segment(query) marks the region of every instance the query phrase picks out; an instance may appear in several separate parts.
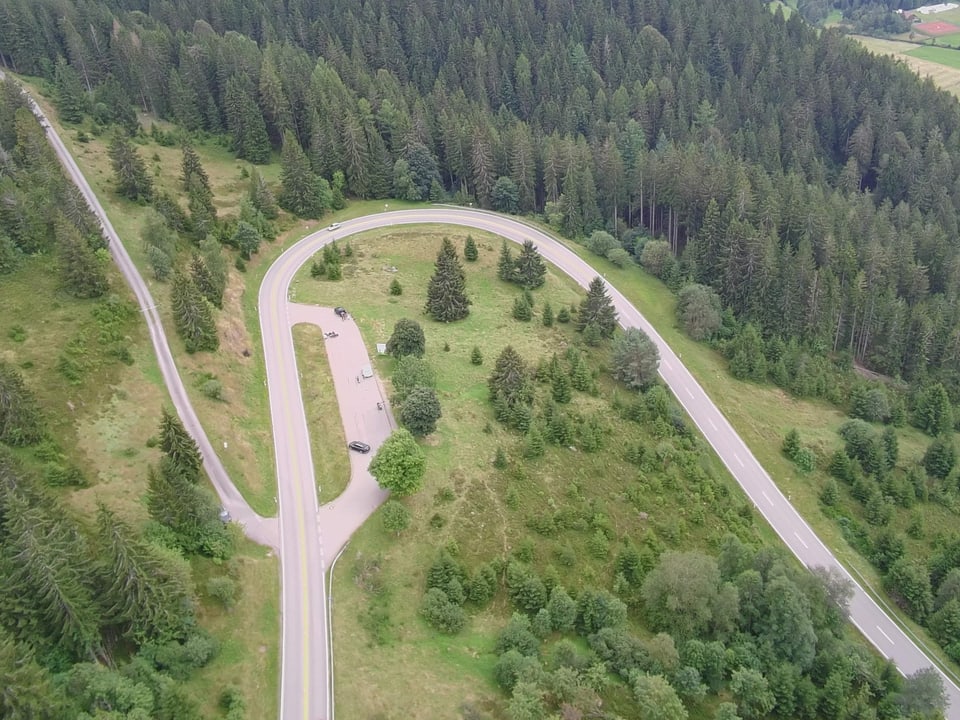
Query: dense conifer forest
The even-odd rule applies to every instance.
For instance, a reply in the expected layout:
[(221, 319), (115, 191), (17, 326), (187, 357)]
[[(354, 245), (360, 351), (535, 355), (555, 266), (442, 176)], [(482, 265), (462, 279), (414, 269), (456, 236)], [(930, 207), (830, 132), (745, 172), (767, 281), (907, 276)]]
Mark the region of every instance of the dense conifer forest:
[[(818, 33), (800, 19), (767, 12), (760, 2), (697, 1), (445, 3), (317, 2), (35, 2), (4, 0), (0, 5), (0, 44), (3, 66), (55, 79), (62, 112), (90, 111), (101, 122), (131, 122), (130, 104), (191, 129), (227, 134), (238, 156), (260, 163), (288, 137), (304, 150), (313, 171), (357, 197), (386, 197), (400, 186), (411, 199), (455, 191), (486, 206), (541, 212), (573, 237), (601, 228), (635, 228), (667, 240), (675, 260), (662, 269), (667, 279), (689, 276), (714, 288), (735, 316), (788, 343), (785, 361), (795, 374), (792, 389), (803, 394), (832, 394), (823, 360), (830, 351), (880, 372), (914, 381), (941, 379), (955, 402), (960, 398), (960, 319), (955, 302), (958, 290), (958, 102), (888, 60), (880, 60), (833, 32)], [(637, 234), (626, 233), (625, 248), (637, 250)]]
[[(680, 293), (681, 309), (705, 303), (716, 318), (690, 332), (724, 352), (736, 377), (777, 384), (795, 395), (827, 398), (863, 420), (913, 424), (937, 439), (913, 475), (895, 474), (896, 440), (854, 422), (841, 430), (845, 449), (824, 463), (878, 519), (925, 499), (929, 480), (943, 505), (957, 507), (956, 455), (949, 435), (960, 420), (960, 104), (902, 65), (873, 56), (835, 30), (816, 30), (796, 12), (787, 19), (758, 0), (415, 0), (402, 4), (379, 0), (0, 0), (0, 68), (44, 78), (63, 122), (91, 119), (95, 133), (108, 132), (120, 193), (158, 210), (157, 222), (201, 242), (233, 244), (248, 258), (260, 241), (254, 219), (282, 210), (307, 218), (344, 205), (345, 197), (456, 201), (513, 213), (533, 214), (621, 266), (635, 261)], [(92, 661), (119, 662), (109, 681), (117, 685), (150, 667), (151, 701), (163, 706), (171, 677), (204, 663), (212, 652), (194, 626), (190, 586), (173, 565), (134, 603), (109, 578), (87, 546), (116, 551), (116, 562), (161, 563), (104, 509), (98, 534), (65, 521), (11, 460), (0, 464), (0, 567), (16, 580), (23, 524), (32, 522), (48, 553), (82, 536), (80, 571), (51, 563), (50, 586), (76, 597), (77, 617), (46, 619), (44, 606), (2, 606), (18, 622), (0, 629), (0, 661), (29, 652), (26, 683), (49, 684), (49, 670), (82, 684)], [(0, 97), (0, 286), (24, 255), (57, 250), (65, 286), (76, 297), (99, 297), (108, 291), (97, 227), (53, 165), (40, 130), (9, 83)], [(190, 196), (189, 219), (174, 198), (155, 192), (126, 134), (139, 132), (138, 111), (171, 122), (198, 139), (220, 141), (249, 164), (283, 163), (277, 202), (255, 174), (252, 222), (220, 225), (201, 171), (187, 172), (192, 150), (184, 144), (184, 191)], [(960, 658), (960, 539), (944, 538), (937, 556), (908, 564), (900, 536), (863, 533), (862, 551), (884, 573), (888, 589), (914, 619), (928, 622), (949, 656)], [(175, 502), (198, 479), (171, 461), (150, 474), (152, 516), (185, 554), (228, 554), (208, 498), (197, 521)], [(206, 260), (197, 262), (193, 286), (182, 273), (172, 273), (179, 306), (192, 306), (199, 321), (178, 330), (200, 351), (216, 348), (210, 305), (217, 306), (223, 287), (199, 283)], [(27, 409), (0, 439), (10, 445), (39, 443), (44, 437), (15, 369), (3, 367), (3, 390)], [(800, 3), (809, 15), (893, 9), (897, 3)], [(179, 602), (176, 622), (152, 615), (152, 597)], [(890, 385), (868, 387), (854, 380), (853, 368), (887, 376)], [(150, 259), (157, 279), (173, 271), (159, 243)], [(783, 449), (798, 465), (814, 462), (795, 437)], [(67, 703), (62, 678), (47, 713), (54, 716)], [(188, 537), (193, 522), (217, 537)], [(188, 703), (168, 716), (191, 717)]]

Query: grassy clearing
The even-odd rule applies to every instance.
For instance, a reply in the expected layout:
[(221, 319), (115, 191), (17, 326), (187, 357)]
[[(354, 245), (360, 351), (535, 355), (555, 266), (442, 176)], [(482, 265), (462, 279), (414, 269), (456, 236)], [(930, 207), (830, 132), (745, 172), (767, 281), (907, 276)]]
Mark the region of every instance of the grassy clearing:
[(350, 469), (344, 434), (321, 329), (312, 325), (296, 325), (293, 331), (294, 342), (298, 366), (301, 374), (300, 387), (310, 432), (312, 456), (319, 500), (321, 504), (334, 499), (345, 489), (350, 477)]
[[(231, 684), (240, 687), (244, 693), (248, 718), (276, 717), (279, 694), (279, 577), (276, 560), (267, 549), (244, 540), (227, 566), (239, 589), (236, 605), (228, 611), (206, 595), (201, 587), (201, 601), (198, 615), (202, 625), (216, 636), (220, 644), (219, 653), (211, 663), (190, 680), (190, 684), (202, 702), (205, 717), (219, 717), (217, 706), (222, 689)], [(223, 573), (223, 569), (198, 560), (195, 564), (196, 575), (210, 577)]]
[[(901, 42), (856, 35), (850, 35), (874, 53), (882, 55), (890, 55), (903, 61), (923, 78), (930, 77), (939, 88), (960, 97), (960, 73), (957, 69), (933, 60), (913, 55), (918, 50), (933, 50), (937, 48), (918, 48), (915, 43)], [(943, 52), (955, 53), (958, 51), (944, 50)]]
[(956, 70), (960, 70), (960, 51), (951, 48), (930, 46), (928, 47), (919, 47), (907, 53), (912, 57), (936, 63)]
[[(595, 529), (590, 522), (610, 522), (612, 558), (621, 539), (685, 546), (713, 547), (730, 527), (754, 538), (764, 531), (743, 518), (752, 516), (734, 482), (707, 452), (698, 456), (698, 464), (716, 485), (714, 490), (695, 490), (672, 463), (643, 475), (622, 460), (626, 444), (648, 439), (648, 429), (620, 419), (609, 408), (610, 397), (629, 395), (600, 374), (600, 398), (576, 392), (571, 409), (585, 415), (601, 413), (609, 429), (604, 451), (590, 454), (551, 446), (539, 461), (523, 461), (519, 438), (496, 424), (487, 396), (486, 381), (499, 350), (509, 343), (533, 363), (581, 342), (570, 325), (543, 328), (538, 317), (547, 298), (555, 310), (579, 301), (580, 290), (549, 266), (547, 286), (535, 292), (535, 321), (526, 325), (510, 318), (510, 309), (520, 290), (496, 280), (495, 267), (501, 239), (470, 229), (482, 253), (477, 263), (466, 264), (468, 292), (474, 303), (467, 321), (447, 325), (435, 324), (421, 315), (425, 288), (443, 235), (461, 247), (468, 229), (429, 225), (377, 230), (352, 239), (354, 258), (345, 262), (343, 282), (316, 281), (303, 271), (294, 282), (297, 301), (328, 303), (345, 298), (369, 346), (387, 339), (397, 318), (410, 317), (422, 323), (427, 337), (427, 358), (436, 369), (443, 414), (437, 432), (423, 442), (429, 460), (425, 490), (405, 501), (413, 516), (412, 526), (398, 539), (384, 531), (378, 514), (357, 532), (336, 567), (334, 581), (334, 644), (337, 678), (337, 711), (344, 717), (454, 718), (463, 702), (497, 713), (503, 698), (492, 682), (494, 636), (510, 614), (509, 601), (500, 595), (488, 609), (471, 617), (466, 630), (454, 637), (439, 636), (417, 616), (426, 572), (440, 547), (452, 546), (468, 566), (513, 553), (528, 553), (541, 571), (561, 578), (570, 587), (610, 585), (608, 562), (591, 557), (585, 548)], [(584, 523), (571, 530), (532, 531), (538, 517), (559, 511), (581, 515)], [(354, 578), (357, 566), (379, 557), (380, 594), (365, 591)], [(499, 472), (490, 465), (498, 446), (504, 447), (512, 466)], [(593, 367), (607, 362), (605, 349), (586, 351)], [(483, 366), (473, 366), (468, 358), (474, 344), (484, 352)], [(378, 371), (387, 379), (394, 365), (391, 358), (378, 358)], [(395, 276), (405, 289), (400, 297), (389, 296), (388, 285)], [(408, 687), (430, 687), (430, 693), (409, 693)], [(669, 455), (669, 440), (657, 446)]]

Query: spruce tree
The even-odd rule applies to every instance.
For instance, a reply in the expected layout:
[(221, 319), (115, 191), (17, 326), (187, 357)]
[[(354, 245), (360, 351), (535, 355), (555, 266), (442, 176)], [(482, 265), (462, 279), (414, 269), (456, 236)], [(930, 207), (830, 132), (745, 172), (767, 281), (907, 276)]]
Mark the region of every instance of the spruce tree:
[(506, 240), (503, 240), (498, 263), (498, 278), (507, 282), (514, 282), (515, 276), (515, 265), (511, 250)]
[(175, 468), (181, 477), (194, 483), (199, 480), (202, 463), (202, 457), (197, 444), (193, 438), (186, 430), (178, 416), (169, 412), (163, 407), (161, 413), (159, 446)]
[(174, 275), (171, 291), (171, 304), (176, 330), (185, 343), (186, 350), (190, 353), (206, 350), (213, 351), (219, 347), (219, 340), (211, 306), (188, 275), (178, 271)]
[(216, 285), (212, 276), (204, 261), (198, 254), (194, 253), (190, 265), (190, 272), (191, 278), (199, 291), (210, 303), (217, 307), (221, 307), (222, 297), (221, 293)]
[(75, 123), (81, 122), (89, 106), (89, 102), (80, 77), (74, 69), (66, 61), (63, 57), (58, 57), (54, 71), (55, 95), (55, 103), (61, 119), (66, 122)]
[(191, 179), (196, 178), (200, 187), (204, 189), (209, 200), (212, 204), (213, 193), (210, 187), (209, 178), (203, 167), (199, 156), (189, 142), (184, 140), (181, 145), (182, 154), (181, 173), (180, 179), (183, 190), (189, 192), (191, 188)]
[(152, 181), (147, 172), (146, 165), (131, 143), (129, 138), (123, 130), (116, 130), (113, 136), (108, 151), (114, 173), (114, 177), (118, 193), (127, 199), (149, 201), (152, 195), (153, 188)]
[(582, 332), (590, 325), (594, 325), (602, 337), (611, 338), (616, 327), (617, 315), (610, 298), (607, 294), (604, 281), (599, 277), (595, 277), (590, 284), (586, 298), (581, 302), (577, 322), (578, 330)]
[(552, 307), (549, 301), (546, 301), (544, 305), (542, 316), (542, 323), (544, 327), (552, 327), (554, 320), (554, 315)]
[(74, 659), (93, 660), (103, 655), (100, 632), (100, 616), (87, 582), (91, 576), (90, 560), (85, 543), (77, 528), (68, 521), (63, 510), (52, 503), (32, 504), (21, 494), (14, 492), (4, 498), (3, 546), (4, 580), (0, 601), (8, 622), (21, 631), (46, 640)]
[(551, 380), (551, 394), (554, 401), (558, 403), (570, 403), (572, 396), (570, 380), (566, 372), (557, 367), (557, 371), (552, 373)]
[(246, 260), (250, 259), (252, 255), (258, 252), (262, 238), (260, 234), (255, 227), (244, 221), (238, 222), (236, 230), (231, 241), (238, 249), (242, 258)]
[(65, 286), (72, 295), (78, 298), (93, 298), (103, 296), (109, 288), (105, 259), (101, 255), (94, 251), (73, 225), (60, 214), (54, 225), (59, 251), (61, 275)]
[(43, 436), (43, 419), (34, 394), (25, 385), (19, 370), (12, 365), (0, 360), (0, 442), (13, 446), (27, 446), (38, 442)]
[(574, 364), (571, 375), (571, 384), (577, 391), (585, 392), (590, 389), (591, 380), (591, 376), (589, 368), (584, 358), (580, 355)]
[(287, 130), (283, 136), (283, 145), (281, 155), (281, 189), (277, 199), (280, 207), (300, 217), (312, 218), (319, 217), (326, 210), (318, 193), (318, 179), (310, 168), (309, 162), (294, 134)]
[(442, 322), (450, 322), (465, 318), (469, 313), (470, 300), (466, 297), (465, 286), (465, 275), (454, 247), (448, 238), (444, 238), (436, 261), (434, 274), (429, 283), (425, 312), (435, 320)]
[(213, 231), (217, 221), (217, 213), (213, 200), (214, 196), (210, 186), (209, 178), (202, 166), (200, 159), (196, 152), (188, 142), (184, 141), (182, 145), (181, 183), (188, 196), (188, 205), (193, 234), (198, 240), (203, 238)]
[(97, 517), (98, 559), (102, 569), (101, 576), (105, 581), (99, 599), (107, 620), (112, 625), (118, 626), (122, 634), (141, 642), (149, 639), (163, 641), (178, 639), (192, 622), (189, 589), (152, 548), (139, 539), (130, 527), (101, 503)]
[(214, 237), (209, 235), (200, 242), (199, 249), (202, 260), (212, 283), (211, 295), (207, 299), (218, 308), (222, 306), (222, 297), (227, 283), (228, 267), (222, 252), (221, 243)]
[(259, 107), (256, 102), (252, 85), (246, 74), (232, 76), (227, 82), (224, 100), (224, 107), (230, 132), (233, 137), (233, 147), (239, 157), (256, 164), (269, 162), (271, 149), (264, 119)]
[(532, 309), (528, 302), (524, 296), (518, 296), (515, 299), (512, 309), (512, 317), (517, 320), (527, 322), (532, 319)]
[(168, 527), (174, 532), (181, 550), (189, 554), (198, 554), (221, 559), (229, 554), (231, 546), (230, 536), (225, 526), (219, 519), (218, 505), (207, 489), (179, 475), (175, 466), (166, 457), (158, 468), (148, 467), (147, 507), (151, 518)]
[(278, 216), (278, 208), (275, 196), (258, 170), (254, 168), (251, 175), (250, 199), (256, 209), (260, 211), (267, 220), (275, 220)]
[(546, 269), (543, 261), (536, 247), (532, 241), (526, 240), (523, 244), (520, 254), (514, 264), (514, 281), (526, 289), (531, 290), (541, 287), (545, 281)]
[(478, 258), (478, 248), (472, 236), (468, 234), (464, 247), (464, 257), (467, 262), (475, 262)]
[(48, 671), (36, 662), (32, 651), (28, 645), (16, 642), (13, 637), (0, 625), (0, 677), (3, 681), (3, 688), (0, 692), (0, 718), (29, 718), (35, 720), (55, 720), (66, 716), (66, 710), (62, 690), (52, 682)]

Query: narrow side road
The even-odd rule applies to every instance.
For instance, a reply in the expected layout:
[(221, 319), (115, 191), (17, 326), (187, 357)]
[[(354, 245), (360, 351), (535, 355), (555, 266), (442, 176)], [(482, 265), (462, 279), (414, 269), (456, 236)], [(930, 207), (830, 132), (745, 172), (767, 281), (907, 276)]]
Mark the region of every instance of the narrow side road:
[[(160, 370), (174, 406), (185, 427), (198, 444), (203, 457), (204, 467), (223, 504), (234, 520), (242, 525), (247, 536), (259, 544), (274, 548), (278, 545), (277, 520), (262, 517), (253, 511), (233, 484), (205, 433), (193, 408), (175, 364), (154, 299), (95, 194), (56, 131), (32, 97), (24, 93), (31, 109), (45, 128), (48, 140), (69, 178), (82, 193), (88, 205), (100, 222), (104, 234), (109, 240), (109, 251), (127, 283), (135, 294), (140, 310), (146, 321)], [(5, 77), (0, 70), (0, 81)]]

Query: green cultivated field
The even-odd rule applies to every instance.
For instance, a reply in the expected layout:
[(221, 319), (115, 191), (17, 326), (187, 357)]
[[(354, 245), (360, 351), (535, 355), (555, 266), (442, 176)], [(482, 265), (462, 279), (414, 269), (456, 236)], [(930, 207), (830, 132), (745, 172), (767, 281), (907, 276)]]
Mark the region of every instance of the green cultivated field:
[[(951, 48), (930, 46), (924, 46), (909, 51), (907, 54), (912, 57), (946, 66), (960, 71), (960, 50), (956, 50)], [(945, 38), (956, 37), (960, 42), (960, 34), (945, 36)]]
[[(915, 56), (913, 53), (920, 50), (939, 50), (935, 48), (919, 48), (915, 43), (901, 42), (893, 40), (886, 40), (864, 36), (851, 36), (876, 54), (889, 55), (901, 60), (922, 77), (930, 77), (939, 88), (960, 97), (960, 72), (955, 68), (945, 65), (940, 62)], [(958, 54), (960, 51), (955, 51), (943, 49), (945, 53)]]

